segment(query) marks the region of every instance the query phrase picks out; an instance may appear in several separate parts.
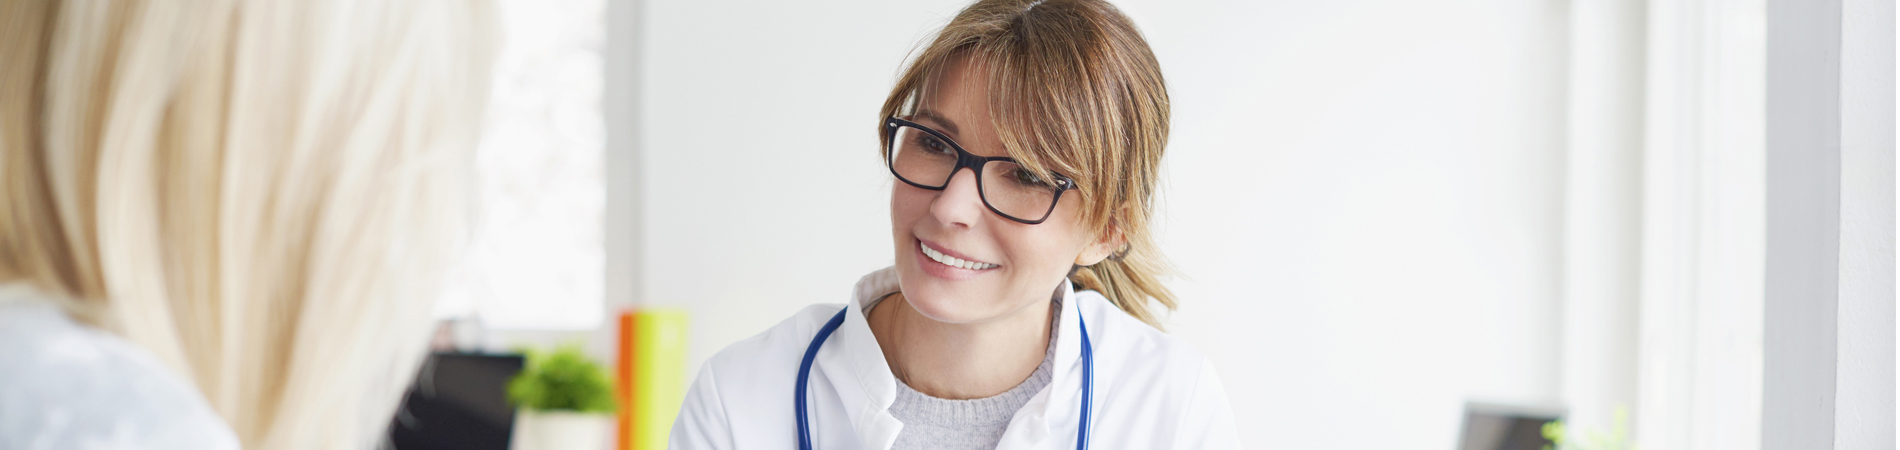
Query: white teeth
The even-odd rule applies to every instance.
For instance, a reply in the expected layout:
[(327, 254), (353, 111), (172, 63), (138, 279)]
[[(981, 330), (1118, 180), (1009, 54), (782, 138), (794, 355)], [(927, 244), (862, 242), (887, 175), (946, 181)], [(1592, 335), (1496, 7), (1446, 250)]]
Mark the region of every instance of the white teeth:
[(983, 270), (999, 266), (996, 264), (984, 263), (964, 260), (944, 254), (920, 243), (920, 248), (922, 252), (933, 260), (954, 267), (973, 270)]

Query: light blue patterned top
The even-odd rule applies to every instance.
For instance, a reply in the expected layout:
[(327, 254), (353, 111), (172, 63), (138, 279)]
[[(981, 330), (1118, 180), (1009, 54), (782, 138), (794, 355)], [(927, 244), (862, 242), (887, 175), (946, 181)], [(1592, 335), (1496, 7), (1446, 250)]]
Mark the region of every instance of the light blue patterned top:
[(232, 430), (206, 403), (198, 389), (162, 365), (152, 354), (114, 335), (75, 322), (58, 307), (21, 284), (0, 284), (0, 450), (119, 450), (140, 449), (163, 450), (236, 450), (240, 446)]

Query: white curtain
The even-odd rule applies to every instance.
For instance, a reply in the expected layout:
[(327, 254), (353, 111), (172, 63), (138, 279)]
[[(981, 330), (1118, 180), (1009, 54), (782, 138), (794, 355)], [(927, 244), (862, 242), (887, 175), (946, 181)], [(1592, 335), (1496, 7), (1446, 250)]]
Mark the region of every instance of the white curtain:
[(1563, 393), (1573, 430), (1610, 430), (1612, 411), (1627, 408), (1636, 446), (1660, 450), (1760, 449), (1764, 227), (1763, 130), (1765, 7), (1764, 0), (1579, 1), (1572, 4), (1566, 199)]

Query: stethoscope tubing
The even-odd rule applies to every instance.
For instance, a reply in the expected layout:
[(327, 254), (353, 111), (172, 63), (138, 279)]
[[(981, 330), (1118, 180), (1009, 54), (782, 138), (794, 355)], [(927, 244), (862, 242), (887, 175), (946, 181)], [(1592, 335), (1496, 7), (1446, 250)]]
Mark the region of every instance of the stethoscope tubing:
[(1087, 450), (1090, 436), (1088, 432), (1091, 421), (1092, 403), (1093, 369), (1093, 356), (1091, 340), (1087, 328), (1085, 319), (1078, 313), (1078, 321), (1081, 334), (1081, 356), (1083, 364), (1083, 382), (1080, 419), (1078, 427), (1077, 450)]
[[(803, 356), (798, 373), (795, 397), (796, 416), (800, 450), (814, 450), (811, 442), (806, 400), (810, 373), (816, 354), (823, 344), (842, 323), (849, 308), (843, 308), (823, 326), (813, 338)], [(1090, 436), (1088, 432), (1092, 408), (1093, 364), (1092, 344), (1087, 330), (1086, 321), (1078, 315), (1081, 335), (1081, 356), (1083, 364), (1083, 388), (1080, 402), (1082, 406), (1077, 437), (1077, 450), (1087, 450)]]
[(810, 437), (809, 422), (807, 416), (806, 395), (810, 371), (818, 351), (824, 342), (842, 323), (849, 308), (843, 308), (822, 327), (809, 345), (803, 357), (797, 377), (797, 385), (795, 403), (800, 450), (813, 450)]

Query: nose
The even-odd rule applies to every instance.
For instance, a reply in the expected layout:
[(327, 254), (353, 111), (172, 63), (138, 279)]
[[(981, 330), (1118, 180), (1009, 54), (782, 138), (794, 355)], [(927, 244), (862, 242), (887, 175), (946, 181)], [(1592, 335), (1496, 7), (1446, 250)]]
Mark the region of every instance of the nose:
[(987, 211), (982, 202), (974, 170), (958, 170), (933, 202), (930, 209), (931, 214), (944, 223), (962, 228), (969, 228)]

